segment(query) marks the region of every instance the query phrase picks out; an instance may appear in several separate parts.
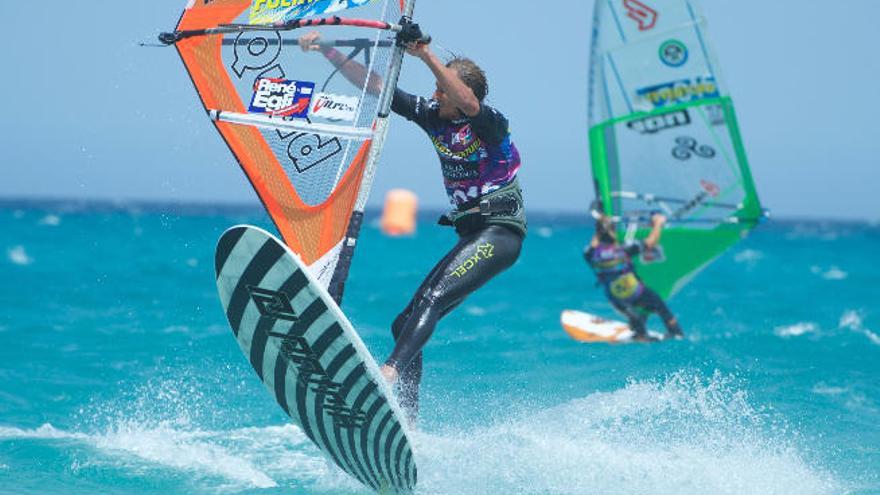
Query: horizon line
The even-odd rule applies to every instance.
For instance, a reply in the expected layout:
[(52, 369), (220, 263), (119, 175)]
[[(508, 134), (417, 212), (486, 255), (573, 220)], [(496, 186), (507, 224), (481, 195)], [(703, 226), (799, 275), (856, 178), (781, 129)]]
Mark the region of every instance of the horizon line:
[[(82, 210), (125, 211), (133, 208), (153, 212), (172, 212), (178, 214), (221, 213), (226, 212), (265, 212), (263, 205), (257, 200), (250, 202), (240, 202), (205, 200), (122, 199), (104, 198), (48, 197), (0, 197), (0, 209), (29, 208), (37, 209), (56, 208)], [(819, 222), (848, 223), (861, 223), (873, 226), (880, 224), (880, 218), (852, 217), (848, 218), (815, 216), (785, 215), (781, 216), (773, 215), (771, 210), (771, 216), (764, 223)], [(583, 219), (586, 223), (592, 220), (588, 212), (574, 209), (529, 208), (527, 214), (542, 217), (560, 217), (570, 219)], [(433, 206), (418, 209), (417, 216), (445, 213), (449, 209)], [(368, 206), (364, 213), (382, 212), (382, 206)]]

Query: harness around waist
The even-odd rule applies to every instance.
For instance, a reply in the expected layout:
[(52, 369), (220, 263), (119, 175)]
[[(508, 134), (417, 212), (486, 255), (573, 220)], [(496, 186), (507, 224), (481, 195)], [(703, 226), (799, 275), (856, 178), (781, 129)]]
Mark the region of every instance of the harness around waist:
[(511, 228), (525, 237), (527, 230), (527, 225), (522, 194), (517, 178), (505, 186), (474, 200), (465, 203), (441, 217), (438, 223), (442, 225), (453, 226), (458, 230), (468, 227), (487, 225), (502, 225)]

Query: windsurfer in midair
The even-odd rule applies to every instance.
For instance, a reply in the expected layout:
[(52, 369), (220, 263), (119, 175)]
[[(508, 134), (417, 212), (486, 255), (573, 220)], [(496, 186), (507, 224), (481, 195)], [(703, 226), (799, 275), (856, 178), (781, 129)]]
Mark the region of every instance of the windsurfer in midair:
[(618, 242), (615, 225), (611, 218), (603, 215), (596, 220), (596, 232), (584, 253), (585, 259), (594, 271), (611, 304), (628, 319), (629, 324), (635, 335), (634, 340), (649, 341), (654, 340), (647, 334), (645, 323), (650, 313), (657, 313), (662, 319), (667, 330), (667, 338), (683, 338), (683, 333), (676, 318), (659, 295), (653, 290), (645, 285), (635, 272), (631, 257), (641, 253), (649, 253), (656, 250), (666, 218), (663, 214), (653, 214), (652, 219), (652, 230), (644, 241), (622, 244)]
[[(479, 66), (469, 59), (457, 57), (444, 64), (432, 51), (427, 43), (410, 43), (406, 52), (420, 60), (432, 71), (436, 79), (436, 88), (431, 98), (419, 97), (395, 88), (392, 111), (415, 123), (427, 133), (439, 157), (445, 185), (453, 209), (438, 223), (454, 227), (458, 235), (457, 243), (432, 269), (405, 308), (392, 323), (392, 332), (396, 345), (381, 370), (387, 381), (398, 386), (401, 403), (412, 422), (416, 419), (423, 366), (423, 350), (440, 319), (447, 315), (469, 295), (512, 265), (518, 257), (527, 230), (522, 197), (516, 176), (520, 166), (520, 156), (510, 137), (508, 120), (501, 113), (484, 103), (488, 90), (486, 76)], [(382, 91), (382, 80), (359, 63), (330, 48), (317, 45), (320, 33), (312, 32), (299, 39), (303, 51), (321, 51), (354, 85), (367, 85), (367, 91), (376, 96)]]

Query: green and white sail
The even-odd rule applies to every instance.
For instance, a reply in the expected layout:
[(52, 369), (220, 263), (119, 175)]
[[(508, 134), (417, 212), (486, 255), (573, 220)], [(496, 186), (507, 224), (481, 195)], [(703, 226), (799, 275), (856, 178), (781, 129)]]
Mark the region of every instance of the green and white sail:
[(596, 0), (591, 61), (589, 110), (591, 159), (596, 196), (595, 210), (616, 219), (620, 235), (631, 239), (647, 236), (652, 212), (664, 213), (670, 221), (662, 236), (660, 256), (637, 260), (637, 270), (642, 279), (665, 298), (675, 293), (703, 268), (745, 236), (764, 215), (751, 175), (731, 99), (706, 36), (706, 22), (694, 0)]

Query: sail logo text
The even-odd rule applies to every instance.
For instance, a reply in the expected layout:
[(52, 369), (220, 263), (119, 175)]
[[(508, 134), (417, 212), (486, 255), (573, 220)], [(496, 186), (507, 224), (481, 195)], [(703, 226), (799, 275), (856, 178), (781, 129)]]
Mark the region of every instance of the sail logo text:
[(307, 6), (315, 3), (319, 0), (255, 0), (252, 9), (252, 13), (257, 14), (264, 10), (274, 10), (280, 8), (286, 8), (302, 6)]
[(356, 112), (359, 102), (359, 98), (352, 96), (342, 96), (325, 93), (318, 93), (313, 100), (311, 115), (315, 117), (319, 117), (334, 120), (338, 120), (353, 121), (356, 116)]
[(643, 88), (636, 91), (637, 97), (650, 103), (653, 108), (661, 108), (665, 106), (691, 102), (721, 96), (714, 78), (706, 77), (707, 78), (685, 79)]
[(249, 107), (249, 112), (253, 113), (268, 114), (275, 117), (304, 118), (308, 115), (311, 100), (315, 84), (310, 82), (293, 81), (277, 78), (261, 78), (256, 81), (254, 88), (254, 94)]
[(315, 15), (349, 9), (365, 4), (372, 0), (253, 0), (250, 12), (249, 23), (254, 24), (263, 24), (293, 20)]
[(692, 122), (689, 113), (686, 109), (684, 110), (676, 111), (647, 117), (630, 121), (626, 124), (628, 128), (641, 134), (654, 134), (665, 130), (688, 125)]
[(623, 3), (624, 7), (627, 11), (627, 16), (638, 23), (640, 31), (646, 31), (650, 30), (654, 27), (659, 16), (657, 11), (637, 0), (624, 0)]

